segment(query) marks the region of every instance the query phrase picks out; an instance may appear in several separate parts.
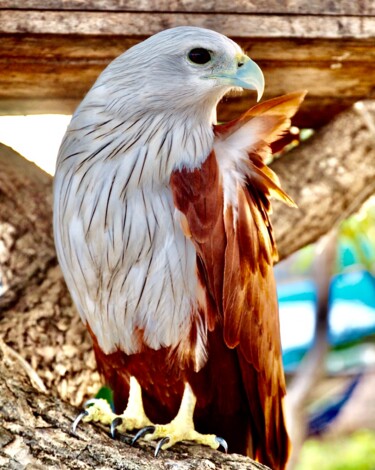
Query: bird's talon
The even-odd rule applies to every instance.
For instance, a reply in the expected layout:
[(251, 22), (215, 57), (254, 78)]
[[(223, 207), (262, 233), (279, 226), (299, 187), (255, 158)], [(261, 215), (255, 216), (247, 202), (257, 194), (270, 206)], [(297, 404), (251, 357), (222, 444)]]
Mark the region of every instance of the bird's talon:
[(160, 451), (161, 449), (162, 451), (162, 446), (170, 441), (170, 438), (168, 437), (163, 437), (158, 443), (156, 447), (154, 455), (156, 459)]
[(155, 426), (146, 426), (139, 430), (134, 437), (131, 442), (131, 446), (133, 446), (138, 440), (140, 438), (147, 434), (155, 432)]
[(76, 433), (76, 429), (78, 425), (83, 418), (89, 414), (87, 410), (83, 410), (75, 419), (71, 427), (71, 430), (74, 435)]
[(116, 417), (116, 418), (112, 420), (110, 427), (110, 434), (113, 439), (115, 439), (116, 431), (116, 427), (123, 423), (123, 419), (120, 417)]
[(228, 453), (228, 445), (225, 439), (216, 436), (215, 439), (219, 444), (219, 448), (222, 447), (225, 453)]

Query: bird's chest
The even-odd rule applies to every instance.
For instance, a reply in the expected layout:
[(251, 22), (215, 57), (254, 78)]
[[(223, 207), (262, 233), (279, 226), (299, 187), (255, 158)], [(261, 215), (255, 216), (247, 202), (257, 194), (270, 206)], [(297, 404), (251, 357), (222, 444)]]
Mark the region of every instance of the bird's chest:
[(178, 347), (190, 330), (197, 297), (196, 253), (193, 245), (183, 234), (180, 223), (179, 215), (174, 206), (171, 192), (168, 187), (141, 187), (125, 197), (121, 194), (121, 186), (112, 185), (110, 197), (99, 202), (104, 206), (96, 210), (103, 215), (91, 217), (93, 208), (88, 208), (83, 218), (83, 231), (87, 232), (86, 243), (79, 248), (80, 255), (86, 258), (95, 273), (95, 278), (90, 285), (89, 294), (91, 301), (85, 306), (85, 315), (93, 331), (104, 351), (110, 352), (119, 347), (127, 353), (136, 353), (145, 345), (154, 349), (165, 347)]

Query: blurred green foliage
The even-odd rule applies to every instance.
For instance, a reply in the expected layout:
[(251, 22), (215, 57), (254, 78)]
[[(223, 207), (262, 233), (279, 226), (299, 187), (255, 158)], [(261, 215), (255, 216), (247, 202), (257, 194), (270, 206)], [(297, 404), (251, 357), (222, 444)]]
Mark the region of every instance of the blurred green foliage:
[(364, 204), (360, 211), (342, 222), (340, 226), (340, 244), (336, 269), (339, 271), (353, 264), (361, 264), (367, 271), (375, 273), (375, 197), (372, 197)]
[[(338, 237), (337, 258), (336, 260), (335, 273), (340, 273), (351, 267), (360, 265), (364, 269), (375, 275), (375, 196), (373, 196), (362, 206), (361, 210), (340, 223)], [(303, 248), (294, 256), (294, 260), (290, 268), (292, 274), (310, 276), (313, 263), (316, 256), (315, 245), (313, 244)]]
[(295, 470), (375, 470), (375, 432), (370, 430), (358, 430), (350, 436), (337, 438), (310, 439), (306, 441), (300, 455), (299, 463)]

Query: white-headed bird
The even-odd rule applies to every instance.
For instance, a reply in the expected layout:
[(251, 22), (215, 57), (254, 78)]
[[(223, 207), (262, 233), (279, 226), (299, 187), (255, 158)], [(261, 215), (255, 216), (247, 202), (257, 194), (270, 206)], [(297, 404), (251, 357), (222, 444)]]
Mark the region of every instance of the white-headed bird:
[(265, 164), (272, 143), (285, 132), (305, 93), (297, 92), (256, 105), (234, 122), (216, 125), (216, 106), (225, 94), (234, 89), (255, 89), (260, 99), (264, 86), (263, 73), (235, 42), (216, 32), (194, 27), (178, 27), (161, 32), (134, 46), (116, 59), (103, 71), (74, 114), (60, 148), (54, 186), (54, 231), (59, 262), (74, 302), (92, 337), (99, 370), (114, 392), (116, 415), (104, 401), (96, 400), (84, 413), (84, 419), (110, 424), (112, 431), (139, 429), (146, 439), (159, 439), (157, 452), (183, 440), (191, 440), (217, 448), (221, 445), (231, 451), (251, 456), (277, 470), (285, 468), (290, 448), (283, 408), (285, 385), (282, 363), (277, 300), (273, 269), (277, 253), (269, 216), (271, 195), (293, 205), (280, 187), (277, 177)]

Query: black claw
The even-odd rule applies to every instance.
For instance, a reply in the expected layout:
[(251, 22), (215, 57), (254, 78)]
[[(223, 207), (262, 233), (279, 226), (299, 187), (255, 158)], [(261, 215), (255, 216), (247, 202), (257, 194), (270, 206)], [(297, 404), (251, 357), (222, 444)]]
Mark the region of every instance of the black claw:
[(137, 441), (140, 438), (147, 434), (152, 433), (155, 431), (155, 426), (147, 426), (139, 430), (132, 440), (131, 442), (131, 446), (133, 446)]
[(224, 439), (220, 437), (216, 437), (215, 440), (219, 443), (219, 447), (221, 446), (226, 454), (227, 452), (228, 454), (228, 445), (225, 439)]
[(116, 417), (116, 418), (112, 420), (110, 427), (110, 434), (113, 439), (115, 439), (116, 431), (116, 427), (121, 424), (122, 424), (123, 420), (121, 417)]
[(155, 458), (157, 457), (162, 447), (165, 443), (169, 442), (170, 438), (168, 437), (163, 437), (158, 443), (154, 454)]
[(89, 414), (88, 411), (84, 410), (75, 418), (75, 419), (72, 425), (71, 429), (72, 433), (74, 433), (75, 435), (76, 429), (79, 423), (83, 418)]

